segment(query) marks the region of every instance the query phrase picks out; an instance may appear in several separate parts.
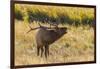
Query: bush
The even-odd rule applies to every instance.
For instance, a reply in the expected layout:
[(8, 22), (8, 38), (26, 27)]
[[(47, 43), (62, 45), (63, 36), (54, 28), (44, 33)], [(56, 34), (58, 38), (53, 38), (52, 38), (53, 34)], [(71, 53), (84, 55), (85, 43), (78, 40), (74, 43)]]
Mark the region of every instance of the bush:
[(15, 19), (19, 20), (23, 20), (23, 13), (21, 11), (20, 6), (16, 6), (18, 7), (15, 7)]
[(45, 23), (54, 22), (58, 22), (62, 24), (66, 24), (78, 26), (81, 25), (91, 25), (92, 22), (93, 24), (94, 18), (94, 9), (88, 8), (84, 8), (70, 7), (59, 7), (45, 6), (42, 7), (42, 4), (41, 6), (37, 5), (32, 5), (34, 6), (30, 5), (24, 5), (24, 6), (23, 8), (27, 10), (24, 10), (24, 13), (22, 9), (21, 11), (22, 5), (18, 5), (18, 3), (15, 7), (15, 18), (19, 20), (24, 20), (29, 22), (32, 21), (30, 22), (35, 21), (39, 21), (43, 23), (47, 22)]

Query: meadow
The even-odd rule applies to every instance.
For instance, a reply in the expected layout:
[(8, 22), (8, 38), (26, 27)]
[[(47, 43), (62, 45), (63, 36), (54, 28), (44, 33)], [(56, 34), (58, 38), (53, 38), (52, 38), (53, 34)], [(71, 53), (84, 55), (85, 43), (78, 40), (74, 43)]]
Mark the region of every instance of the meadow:
[[(42, 6), (36, 5), (22, 5), (16, 4), (15, 7), (15, 65), (24, 65), (39, 64), (43, 64), (60, 63), (64, 63), (77, 62), (94, 61), (94, 28), (92, 27), (94, 20), (94, 9), (90, 8), (86, 8), (68, 7), (59, 7), (53, 6), (55, 8), (52, 8), (52, 6), (48, 6), (44, 6), (44, 9)], [(58, 26), (67, 27), (68, 29), (68, 33), (67, 33), (61, 38), (51, 45), (50, 46), (50, 54), (48, 58), (49, 59), (45, 59), (45, 57), (41, 57), (37, 56), (36, 46), (35, 39), (36, 31), (37, 33), (38, 29), (30, 32), (31, 33), (25, 33), (30, 29), (29, 26), (30, 22), (28, 21), (31, 21), (31, 25), (34, 28), (39, 26), (37, 22), (37, 18), (39, 23), (40, 22), (44, 27), (44, 25), (49, 27), (49, 23), (48, 22), (44, 22), (42, 21), (46, 19), (44, 18), (48, 18), (50, 19), (49, 21), (51, 22), (59, 20), (60, 25)], [(34, 19), (30, 18), (33, 17), (35, 18), (34, 21), (32, 21)], [(59, 12), (56, 11), (60, 10), (59, 11)], [(51, 8), (51, 12), (50, 10)], [(21, 11), (22, 10), (24, 11)]]

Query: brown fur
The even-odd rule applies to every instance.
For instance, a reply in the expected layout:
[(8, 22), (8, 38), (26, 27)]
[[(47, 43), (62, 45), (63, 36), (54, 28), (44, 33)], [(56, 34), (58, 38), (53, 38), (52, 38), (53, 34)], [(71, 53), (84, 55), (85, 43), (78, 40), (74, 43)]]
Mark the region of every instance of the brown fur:
[(40, 55), (41, 52), (41, 58), (43, 54), (45, 54), (46, 59), (49, 54), (49, 45), (53, 43), (63, 36), (65, 33), (66, 35), (67, 28), (65, 27), (60, 27), (53, 29), (48, 29), (43, 26), (41, 26), (38, 31), (36, 35), (36, 39), (37, 49), (37, 55)]

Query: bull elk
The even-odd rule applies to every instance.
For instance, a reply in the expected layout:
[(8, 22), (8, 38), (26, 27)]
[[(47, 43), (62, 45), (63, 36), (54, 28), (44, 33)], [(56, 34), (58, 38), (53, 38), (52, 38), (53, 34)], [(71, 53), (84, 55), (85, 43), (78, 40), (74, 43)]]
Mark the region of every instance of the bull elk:
[(37, 49), (37, 53), (38, 57), (40, 54), (42, 58), (43, 53), (47, 59), (48, 55), (49, 57), (49, 45), (50, 45), (56, 41), (60, 38), (65, 34), (67, 33), (67, 28), (65, 27), (60, 27), (56, 26), (51, 28), (52, 27), (41, 26), (39, 23), (39, 27), (33, 28), (29, 25), (30, 29), (27, 33), (33, 30), (39, 29), (38, 30), (36, 34), (36, 38), (34, 39), (36, 39)]

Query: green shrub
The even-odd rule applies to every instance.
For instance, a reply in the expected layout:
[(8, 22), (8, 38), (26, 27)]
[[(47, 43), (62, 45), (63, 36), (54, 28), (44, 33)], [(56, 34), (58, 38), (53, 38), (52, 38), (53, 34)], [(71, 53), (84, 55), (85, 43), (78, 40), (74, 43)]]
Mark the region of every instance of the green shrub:
[[(36, 5), (31, 6), (33, 5), (24, 5), (24, 6), (20, 4), (19, 6), (18, 3), (15, 7), (15, 18), (19, 20), (22, 20), (30, 22), (31, 20), (31, 22), (34, 21), (39, 21), (43, 23), (46, 21), (48, 21), (45, 23), (54, 22), (58, 22), (62, 24), (66, 24), (78, 26), (81, 25), (91, 25), (92, 22), (93, 24), (94, 18), (94, 9), (88, 8), (84, 8), (70, 7), (62, 7), (58, 6), (60, 7), (52, 6), (54, 7), (50, 6), (44, 6), (40, 5), (42, 6)], [(26, 9), (24, 10), (20, 9), (22, 8)]]
[(21, 11), (20, 6), (15, 6), (15, 19), (19, 20), (23, 20), (23, 13), (21, 12), (22, 10)]

